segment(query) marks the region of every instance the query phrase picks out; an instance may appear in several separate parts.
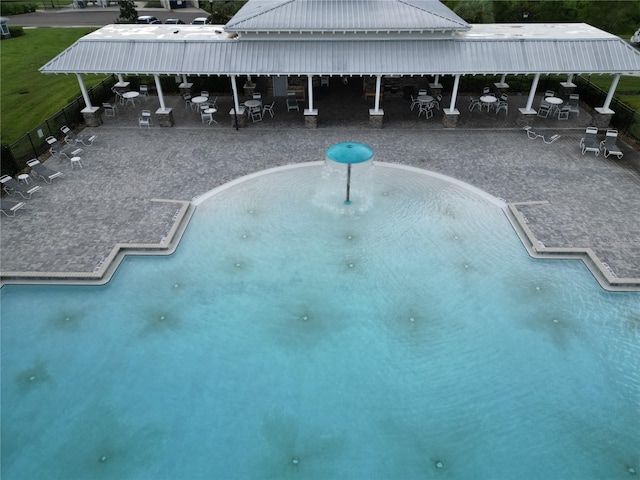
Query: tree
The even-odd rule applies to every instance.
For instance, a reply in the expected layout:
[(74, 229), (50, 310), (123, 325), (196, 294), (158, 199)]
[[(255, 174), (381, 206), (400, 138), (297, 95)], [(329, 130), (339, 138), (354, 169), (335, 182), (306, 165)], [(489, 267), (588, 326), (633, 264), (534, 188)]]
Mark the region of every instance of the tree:
[(117, 18), (118, 23), (134, 23), (138, 17), (138, 13), (135, 7), (135, 4), (133, 0), (119, 0), (120, 14), (118, 20)]

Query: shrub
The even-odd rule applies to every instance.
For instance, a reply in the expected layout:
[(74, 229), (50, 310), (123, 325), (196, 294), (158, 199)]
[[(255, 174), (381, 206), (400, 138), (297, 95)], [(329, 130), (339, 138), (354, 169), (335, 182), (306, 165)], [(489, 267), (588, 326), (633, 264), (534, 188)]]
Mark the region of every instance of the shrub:
[(12, 38), (17, 37), (19, 37), (25, 35), (25, 32), (22, 26), (9, 26), (9, 31), (11, 35)]
[(2, 16), (17, 15), (25, 13), (35, 12), (37, 7), (36, 4), (19, 2), (6, 2), (2, 1), (4, 2), (0, 2), (0, 13)]

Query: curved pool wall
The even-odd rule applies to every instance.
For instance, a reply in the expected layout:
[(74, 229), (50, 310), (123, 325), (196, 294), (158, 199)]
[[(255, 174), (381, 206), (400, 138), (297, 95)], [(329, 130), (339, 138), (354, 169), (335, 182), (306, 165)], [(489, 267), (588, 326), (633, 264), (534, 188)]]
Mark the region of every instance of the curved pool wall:
[(602, 290), (579, 261), (539, 261), (528, 257), (507, 219), (501, 201), (440, 178), (406, 169), (374, 167), (369, 208), (353, 213), (327, 205), (317, 186), (323, 167), (322, 162), (240, 180), (198, 199), (198, 207), (176, 253), (170, 257), (128, 257), (108, 285), (102, 287), (6, 286), (2, 289), (2, 478), (130, 478), (366, 478), (538, 478), (625, 479), (638, 470), (640, 374), (640, 296), (636, 293), (612, 293)]

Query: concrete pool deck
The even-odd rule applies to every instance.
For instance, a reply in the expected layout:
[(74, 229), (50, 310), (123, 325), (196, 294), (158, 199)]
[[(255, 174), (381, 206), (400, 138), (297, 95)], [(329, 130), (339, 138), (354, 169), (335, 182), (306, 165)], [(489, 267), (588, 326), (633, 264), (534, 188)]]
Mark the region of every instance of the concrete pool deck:
[[(582, 256), (589, 252), (605, 275), (623, 290), (640, 288), (640, 153), (623, 143), (624, 159), (581, 154), (578, 144), (585, 128), (565, 124), (559, 140), (549, 145), (529, 139), (521, 127), (429, 128), (407, 128), (402, 123), (375, 130), (362, 125), (331, 125), (313, 129), (265, 121), (257, 128), (231, 129), (227, 115), (218, 115), (218, 125), (203, 125), (198, 121), (169, 128), (139, 128), (124, 121), (108, 121), (101, 126), (84, 131), (98, 136), (93, 146), (83, 147), (82, 168), (72, 169), (69, 159), (47, 158), (45, 165), (65, 174), (50, 184), (35, 182), (43, 187), (12, 219), (2, 216), (0, 238), (3, 283), (27, 283), (53, 280), (68, 284), (78, 280), (105, 280), (109, 266), (123, 250), (169, 254), (194, 208), (189, 202), (197, 196), (240, 176), (277, 166), (322, 160), (329, 145), (352, 140), (372, 146), (376, 161), (406, 165), (437, 172), (468, 183), (508, 202), (523, 239), (530, 235), (530, 254)], [(288, 112), (276, 109), (276, 116), (286, 116)], [(174, 106), (182, 116), (183, 105)]]

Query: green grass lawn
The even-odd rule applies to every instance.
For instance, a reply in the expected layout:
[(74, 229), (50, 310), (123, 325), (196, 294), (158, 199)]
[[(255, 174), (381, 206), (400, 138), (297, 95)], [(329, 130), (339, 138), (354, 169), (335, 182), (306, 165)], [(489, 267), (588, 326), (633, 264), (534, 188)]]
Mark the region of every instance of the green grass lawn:
[[(49, 28), (27, 29), (24, 36), (2, 40), (2, 54), (0, 58), (0, 119), (2, 143), (11, 143), (64, 107), (71, 100), (81, 95), (80, 87), (76, 75), (44, 75), (37, 70), (77, 40), (90, 32), (90, 27), (86, 28)], [(88, 89), (106, 77), (95, 75), (86, 75), (82, 77)]]

